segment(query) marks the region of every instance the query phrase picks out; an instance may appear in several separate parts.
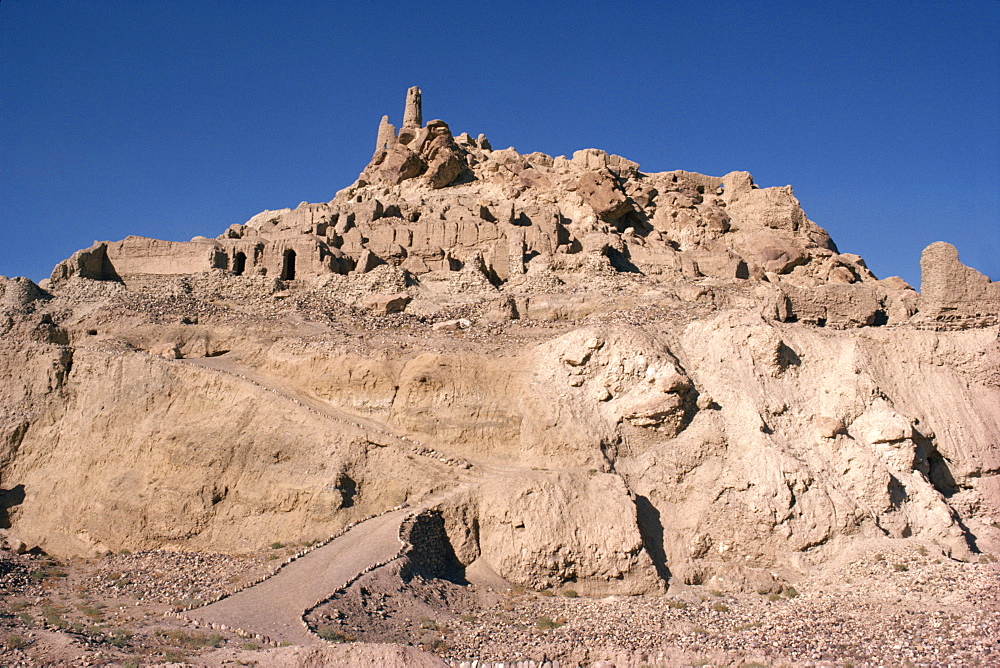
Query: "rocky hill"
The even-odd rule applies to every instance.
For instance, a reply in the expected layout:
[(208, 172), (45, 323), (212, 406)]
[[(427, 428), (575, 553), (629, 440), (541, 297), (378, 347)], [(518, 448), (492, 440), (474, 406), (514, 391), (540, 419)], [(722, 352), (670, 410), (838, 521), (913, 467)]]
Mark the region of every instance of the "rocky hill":
[(827, 232), (808, 219), (790, 187), (759, 188), (745, 171), (716, 177), (681, 171), (645, 174), (635, 162), (591, 148), (567, 157), (493, 149), (485, 136), (454, 135), (443, 121), (422, 122), (419, 90), (411, 88), (399, 130), (382, 118), (374, 155), (357, 180), (329, 202), (263, 212), (213, 238), (174, 242), (135, 237), (96, 244), (59, 264), (48, 281), (0, 279), (0, 519), (10, 547), (66, 556), (165, 548), (238, 553), (281, 541), (319, 540), (360, 519), (440, 494), (446, 542), (460, 566), (533, 589), (570, 585), (581, 594), (654, 594), (677, 582), (767, 593), (821, 571), (847, 549), (883, 537), (914, 540), (956, 560), (1000, 547), (1000, 285), (961, 263), (954, 247), (938, 242), (924, 250), (920, 294), (899, 278), (877, 279), (859, 256), (840, 252)]

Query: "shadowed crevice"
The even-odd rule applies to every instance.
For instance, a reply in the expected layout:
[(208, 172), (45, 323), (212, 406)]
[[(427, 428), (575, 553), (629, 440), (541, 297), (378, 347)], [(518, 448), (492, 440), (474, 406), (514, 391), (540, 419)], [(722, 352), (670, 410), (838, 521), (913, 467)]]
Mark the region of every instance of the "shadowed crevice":
[(19, 505), (25, 501), (25, 489), (23, 484), (19, 484), (10, 489), (0, 489), (0, 529), (9, 529), (11, 525), (8, 510), (13, 507)]
[(666, 557), (663, 545), (663, 537), (664, 531), (660, 517), (660, 513), (652, 504), (647, 497), (636, 495), (635, 500), (637, 511), (638, 526), (644, 547), (652, 560), (658, 576), (667, 583), (671, 575), (666, 563)]

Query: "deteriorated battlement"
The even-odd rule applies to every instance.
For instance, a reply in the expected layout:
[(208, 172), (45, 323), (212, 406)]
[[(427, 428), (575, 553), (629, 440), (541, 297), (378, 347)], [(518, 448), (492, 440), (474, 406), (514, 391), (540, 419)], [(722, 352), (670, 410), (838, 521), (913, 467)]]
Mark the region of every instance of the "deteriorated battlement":
[[(120, 280), (132, 275), (174, 275), (223, 270), (237, 276), (264, 276), (287, 280), (313, 279), (332, 274), (363, 274), (385, 264), (414, 276), (464, 271), (496, 289), (527, 275), (545, 275), (560, 283), (571, 275), (608, 273), (641, 276), (658, 283), (695, 283), (713, 286), (758, 286), (762, 315), (779, 320), (847, 327), (902, 323), (919, 311), (917, 294), (898, 277), (879, 282), (859, 256), (840, 252), (824, 229), (809, 220), (790, 187), (759, 188), (749, 173), (735, 171), (719, 178), (680, 170), (644, 174), (636, 163), (597, 149), (583, 149), (568, 157), (494, 149), (485, 136), (453, 135), (444, 120), (423, 121), (420, 88), (409, 88), (399, 129), (383, 116), (378, 127), (375, 153), (356, 182), (325, 203), (302, 203), (294, 209), (265, 210), (244, 223), (231, 226), (215, 240), (199, 236), (185, 243), (135, 237), (96, 244), (58, 265), (51, 276), (54, 283), (76, 276), (100, 280)], [(928, 310), (953, 319), (956, 313), (947, 296), (950, 277), (967, 274), (951, 267), (935, 272), (945, 254), (931, 246), (925, 268)], [(1000, 313), (989, 279), (977, 274), (969, 293), (957, 296), (962, 312)]]

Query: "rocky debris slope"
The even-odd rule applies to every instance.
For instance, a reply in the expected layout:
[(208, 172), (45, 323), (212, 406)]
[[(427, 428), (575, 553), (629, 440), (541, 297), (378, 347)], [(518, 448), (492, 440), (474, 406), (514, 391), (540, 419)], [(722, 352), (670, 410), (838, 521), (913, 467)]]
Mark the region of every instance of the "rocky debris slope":
[(169, 604), (175, 607), (182, 607), (210, 600), (228, 593), (251, 573), (251, 577), (264, 575), (275, 568), (261, 555), (235, 557), (217, 553), (158, 551), (143, 551), (134, 553), (111, 554), (99, 562), (85, 584), (91, 595), (106, 598), (129, 597), (148, 604)]
[(674, 586), (667, 596), (589, 598), (568, 587), (534, 591), (477, 583), (469, 587), (405, 572), (406, 589), (398, 587), (400, 573), (376, 572), (362, 578), (346, 592), (314, 612), (313, 623), (330, 636), (413, 643), (447, 657), (454, 667), (476, 659), (479, 665), (514, 665), (518, 662), (556, 660), (563, 666), (591, 666), (602, 660), (622, 668), (656, 665), (699, 665), (742, 666), (748, 663), (827, 666), (892, 664), (900, 662), (936, 666), (990, 663), (1000, 654), (998, 617), (1000, 573), (994, 563), (963, 563), (937, 558), (919, 543), (882, 539), (832, 565), (823, 575), (780, 590), (742, 593), (699, 586)]

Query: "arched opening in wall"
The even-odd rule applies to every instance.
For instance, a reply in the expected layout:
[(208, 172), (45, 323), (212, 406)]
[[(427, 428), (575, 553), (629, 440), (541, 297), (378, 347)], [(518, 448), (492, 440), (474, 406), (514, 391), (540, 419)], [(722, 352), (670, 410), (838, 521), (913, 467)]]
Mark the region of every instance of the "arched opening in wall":
[(296, 267), (295, 266), (296, 254), (294, 250), (289, 249), (284, 252), (281, 279), (283, 280), (294, 280), (295, 278)]
[(246, 255), (242, 252), (237, 252), (234, 257), (233, 262), (233, 272), (235, 275), (240, 276), (244, 274), (246, 267)]

